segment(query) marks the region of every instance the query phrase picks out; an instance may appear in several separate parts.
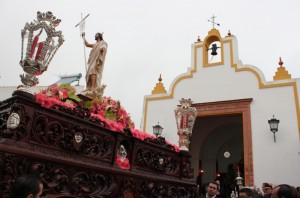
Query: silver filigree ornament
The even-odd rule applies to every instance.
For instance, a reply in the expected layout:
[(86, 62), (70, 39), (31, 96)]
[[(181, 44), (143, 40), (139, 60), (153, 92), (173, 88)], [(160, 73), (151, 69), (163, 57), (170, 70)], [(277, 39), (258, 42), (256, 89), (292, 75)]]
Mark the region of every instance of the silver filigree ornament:
[(161, 156), (159, 159), (159, 164), (162, 165), (164, 164), (164, 160)]
[[(22, 43), (21, 52), (21, 57), (20, 64), (24, 70), (25, 74), (20, 75), (22, 83), (26, 86), (23, 87), (28, 88), (34, 86), (40, 82), (36, 76), (41, 75), (45, 71), (46, 71), (51, 61), (58, 49), (63, 43), (64, 39), (61, 31), (56, 31), (55, 29), (59, 24), (62, 21), (53, 16), (52, 12), (49, 11), (45, 13), (37, 12), (37, 19), (30, 23), (26, 23), (24, 28), (21, 32)], [(27, 42), (27, 47), (25, 52), (23, 47), (26, 46), (26, 40)]]
[(122, 162), (124, 162), (127, 156), (127, 152), (125, 146), (121, 144), (118, 150), (118, 154)]
[(83, 138), (82, 135), (79, 135), (75, 134), (75, 140), (78, 144), (79, 143), (81, 142)]
[(20, 116), (16, 113), (11, 113), (7, 120), (7, 128), (10, 129), (15, 129), (19, 126), (20, 122)]

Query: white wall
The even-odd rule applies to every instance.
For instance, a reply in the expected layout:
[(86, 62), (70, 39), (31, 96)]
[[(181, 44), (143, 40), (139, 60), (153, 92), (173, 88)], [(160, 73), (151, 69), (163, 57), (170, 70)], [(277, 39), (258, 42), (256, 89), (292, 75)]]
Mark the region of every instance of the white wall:
[[(264, 82), (264, 77), (259, 70), (252, 66), (246, 66), (242, 65), (238, 58), (237, 54), (234, 50), (237, 50), (237, 46), (233, 46), (234, 57), (240, 68), (247, 67), (248, 71), (244, 71), (236, 72), (234, 67), (230, 66), (230, 45), (228, 42), (224, 44), (224, 65), (205, 67), (202, 66), (202, 48), (198, 48), (196, 53), (197, 59), (197, 72), (193, 74), (193, 78), (188, 78), (178, 81), (183, 74), (177, 77), (174, 81), (172, 85), (176, 84), (173, 98), (169, 99), (153, 100), (148, 100), (147, 117), (144, 123), (146, 124), (146, 131), (152, 131), (152, 126), (158, 122), (164, 127), (163, 136), (173, 143), (178, 144), (178, 137), (174, 111), (181, 98), (191, 98), (194, 103), (199, 103), (232, 100), (248, 98), (253, 98), (251, 105), (251, 121), (253, 144), (254, 184), (260, 187), (262, 182), (281, 183), (285, 183), (300, 186), (300, 147), (297, 115), (296, 110), (294, 90), (292, 86), (286, 86), (267, 88), (259, 88), (259, 80), (255, 74), (259, 74), (264, 84), (273, 84), (275, 83)], [(275, 144), (267, 121), (272, 118), (273, 113), (280, 121), (278, 134), (276, 133), (277, 141)], [(297, 80), (293, 79), (291, 80), (286, 80), (283, 82), (294, 82)], [(153, 98), (158, 97), (155, 95), (144, 97), (147, 98)], [(299, 85), (299, 78), (296, 83)], [(192, 64), (191, 68), (193, 68), (193, 59)]]

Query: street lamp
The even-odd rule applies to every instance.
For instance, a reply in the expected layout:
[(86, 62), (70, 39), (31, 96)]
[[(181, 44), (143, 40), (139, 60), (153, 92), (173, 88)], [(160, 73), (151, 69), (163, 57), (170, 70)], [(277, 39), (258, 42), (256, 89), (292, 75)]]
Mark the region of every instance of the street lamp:
[(154, 126), (153, 127), (153, 134), (157, 137), (161, 135), (162, 133), (163, 128), (159, 125), (159, 121), (158, 124)]
[(274, 114), (273, 117), (273, 118), (269, 120), (268, 119), (268, 124), (269, 122), (271, 132), (273, 132), (274, 136), (274, 142), (276, 142), (276, 139), (275, 134), (278, 130), (278, 125), (280, 121), (274, 118)]

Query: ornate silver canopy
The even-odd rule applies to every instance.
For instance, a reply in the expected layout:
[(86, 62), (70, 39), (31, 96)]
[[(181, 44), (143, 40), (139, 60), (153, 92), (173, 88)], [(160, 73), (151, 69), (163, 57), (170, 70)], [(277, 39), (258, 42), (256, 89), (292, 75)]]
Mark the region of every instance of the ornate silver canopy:
[[(60, 24), (61, 20), (56, 18), (50, 11), (43, 13), (37, 11), (37, 19), (30, 23), (26, 23), (24, 28), (21, 32), (22, 41), (21, 56), (20, 64), (24, 70), (25, 74), (20, 75), (22, 83), (27, 87), (34, 86), (39, 83), (37, 76), (42, 74), (47, 68), (58, 49), (64, 41), (64, 39), (61, 31), (56, 31), (55, 28)], [(23, 47), (26, 46), (27, 41), (27, 47), (25, 52)]]

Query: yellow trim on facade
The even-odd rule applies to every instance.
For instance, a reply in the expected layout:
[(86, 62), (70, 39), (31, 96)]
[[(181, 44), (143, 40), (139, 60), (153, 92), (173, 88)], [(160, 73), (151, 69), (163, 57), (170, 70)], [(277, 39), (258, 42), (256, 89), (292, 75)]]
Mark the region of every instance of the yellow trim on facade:
[(196, 56), (197, 48), (198, 48), (202, 47), (202, 43), (201, 45), (195, 45), (194, 50), (194, 68), (190, 70), (189, 74), (179, 77), (172, 85), (170, 92), (172, 92), (169, 95), (157, 97), (147, 98), (145, 100), (144, 120), (142, 121), (144, 122), (143, 126), (143, 130), (145, 133), (146, 129), (146, 124), (148, 108), (148, 101), (156, 100), (169, 99), (173, 98), (174, 94), (174, 90), (177, 84), (182, 80), (186, 78), (192, 78), (194, 72), (195, 73), (197, 70), (197, 54)]
[(162, 82), (158, 82), (154, 88), (152, 92), (152, 94), (164, 94), (168, 92), (166, 91), (164, 86)]
[(274, 77), (273, 75), (273, 79), (274, 81), (276, 80), (280, 80), (291, 79), (291, 75), (287, 72), (289, 71), (286, 71), (285, 67), (280, 66), (280, 67), (277, 68), (277, 72), (276, 72)]
[(203, 67), (215, 66), (220, 65), (224, 65), (224, 54), (222, 38), (218, 30), (216, 29), (211, 29), (208, 33), (208, 37), (207, 35), (203, 42), (203, 46), (207, 47), (207, 49), (210, 45), (212, 43), (218, 41), (216, 42), (220, 42), (221, 48), (220, 46), (221, 52), (221, 61), (219, 62), (209, 63), (208, 58), (208, 50), (206, 49), (202, 49), (202, 53), (203, 57), (202, 62), (203, 60)]
[(299, 139), (300, 141), (300, 115), (299, 100), (296, 82), (287, 82), (281, 83), (279, 82), (275, 84), (263, 84), (262, 80), (258, 72), (251, 68), (239, 68), (238, 69), (237, 64), (233, 63), (233, 53), (232, 40), (227, 40), (223, 42), (229, 42), (230, 44), (230, 58), (231, 66), (234, 67), (236, 72), (244, 71), (248, 71), (251, 72), (257, 77), (260, 89), (267, 88), (281, 87), (288, 86), (292, 86), (294, 91), (294, 97), (296, 109), (297, 118), (298, 124), (298, 129)]
[[(297, 86), (296, 82), (290, 82), (271, 84), (264, 84), (259, 73), (253, 69), (248, 67), (246, 68), (238, 68), (236, 63), (234, 63), (232, 41), (231, 39), (229, 40), (225, 40), (220, 43), (229, 43), (230, 45), (230, 61), (231, 67), (234, 67), (236, 72), (247, 71), (251, 72), (255, 75), (258, 80), (259, 87), (260, 89), (267, 88), (281, 87), (288, 86), (292, 86), (294, 90), (294, 96), (296, 109), (298, 124), (299, 141), (300, 139), (300, 115), (299, 100), (298, 95)], [(174, 90), (177, 84), (182, 80), (188, 78), (192, 78), (193, 74), (197, 71), (197, 49), (203, 46), (203, 42), (201, 45), (194, 45), (194, 67), (192, 70), (191, 69), (189, 74), (182, 76), (175, 80), (170, 90), (170, 94), (165, 96), (148, 98), (145, 99), (145, 103), (144, 120), (143, 131), (147, 130), (146, 129), (146, 124), (148, 108), (148, 102), (154, 100), (158, 100), (169, 99), (173, 98), (174, 94)], [(222, 52), (223, 55), (223, 50)], [(222, 48), (223, 49), (223, 45)]]

